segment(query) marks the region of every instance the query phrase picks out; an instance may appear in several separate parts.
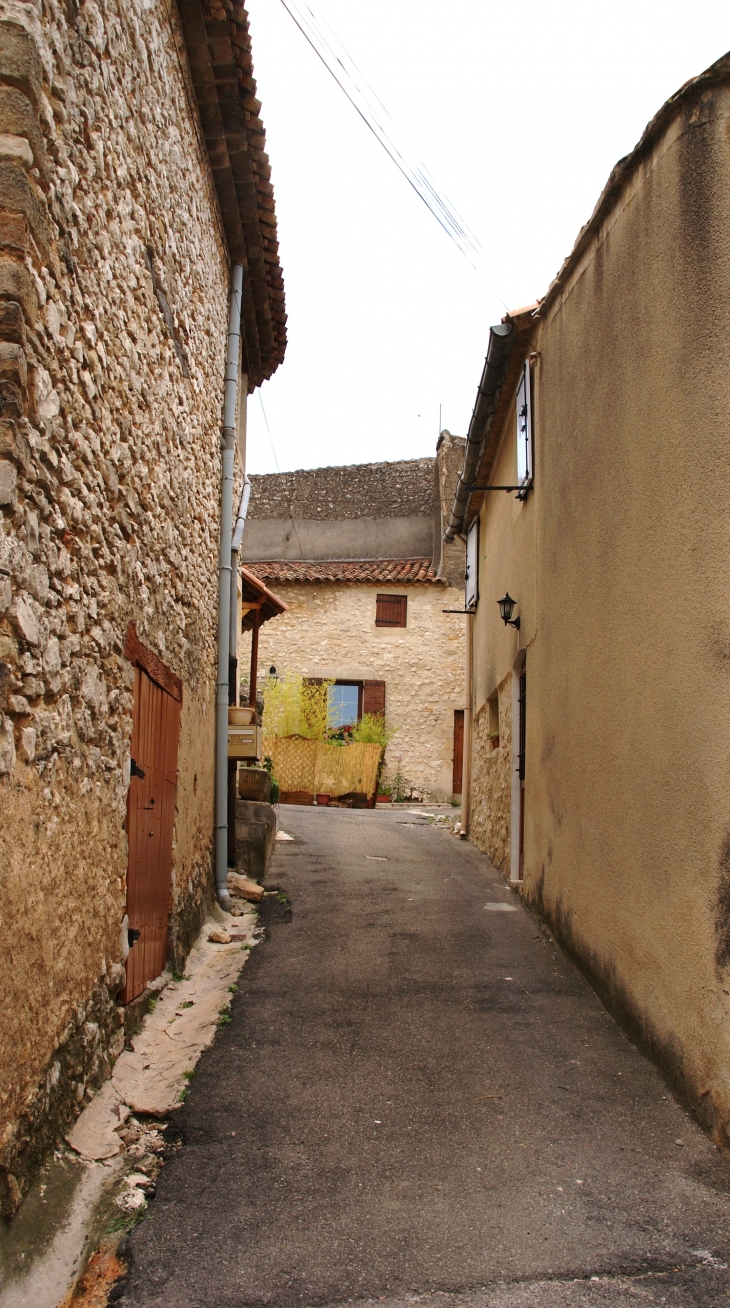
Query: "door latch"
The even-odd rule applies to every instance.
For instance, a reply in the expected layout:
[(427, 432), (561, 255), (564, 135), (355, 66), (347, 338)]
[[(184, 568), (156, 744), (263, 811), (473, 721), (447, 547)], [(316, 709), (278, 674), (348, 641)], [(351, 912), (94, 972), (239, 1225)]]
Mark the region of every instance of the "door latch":
[(130, 949), (140, 937), (141, 933), (140, 929), (129, 927), (128, 930), (128, 942)]
[(145, 777), (145, 772), (136, 762), (132, 757), (130, 767), (130, 776), (142, 779)]

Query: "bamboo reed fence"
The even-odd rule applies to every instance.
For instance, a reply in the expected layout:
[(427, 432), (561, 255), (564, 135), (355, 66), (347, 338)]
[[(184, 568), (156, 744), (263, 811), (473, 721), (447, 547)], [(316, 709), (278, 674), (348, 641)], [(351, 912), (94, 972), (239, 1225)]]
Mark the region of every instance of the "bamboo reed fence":
[(273, 774), (279, 783), (281, 790), (286, 792), (323, 793), (336, 797), (351, 793), (359, 793), (371, 798), (375, 789), (382, 750), (379, 744), (353, 743), (339, 746), (297, 737), (273, 737), (263, 740), (263, 755), (271, 757), (273, 764)]

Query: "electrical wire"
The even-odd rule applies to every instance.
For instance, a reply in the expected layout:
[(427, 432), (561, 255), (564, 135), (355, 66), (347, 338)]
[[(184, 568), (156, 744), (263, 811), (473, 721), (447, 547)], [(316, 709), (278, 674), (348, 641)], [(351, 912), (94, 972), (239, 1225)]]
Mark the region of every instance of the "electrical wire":
[[(385, 106), (325, 19), (319, 18), (305, 0), (280, 0), (283, 6), (316, 55), (336, 82), (364, 123), (441, 227), (474, 269), (481, 272), (479, 265), (485, 258), (483, 247), (448, 197), (441, 191), (425, 164), (421, 161), (409, 162), (406, 149), (397, 145), (393, 138), (397, 128)], [(322, 29), (323, 25), (329, 30), (330, 38)]]
[[(264, 406), (260, 388), (258, 390), (258, 396), (265, 424), (272, 450), (278, 474), (281, 475), (281, 471)], [(294, 518), (290, 510), (289, 516), (294, 532), (301, 557), (304, 561), (304, 554)]]
[(257, 392), (264, 420), (276, 466), (277, 473), (281, 472), (279, 465), (273, 440), (264, 406), (260, 388), (257, 391)]

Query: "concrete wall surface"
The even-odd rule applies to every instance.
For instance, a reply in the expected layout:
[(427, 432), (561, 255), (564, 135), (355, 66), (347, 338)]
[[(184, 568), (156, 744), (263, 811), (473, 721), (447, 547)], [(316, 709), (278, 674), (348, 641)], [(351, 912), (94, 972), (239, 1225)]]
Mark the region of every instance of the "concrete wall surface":
[(281, 519), (254, 519), (248, 522), (244, 536), (242, 555), (243, 560), (370, 560), (400, 558), (432, 557), (434, 550), (434, 521), (432, 512), (427, 516), (392, 516), (381, 518), (362, 517), (357, 519), (329, 520), (295, 518)]
[[(662, 1065), (670, 1080), (718, 1141), (730, 1145), (730, 595), (730, 525), (724, 488), (730, 483), (730, 356), (725, 345), (730, 336), (730, 89), (726, 73), (680, 96), (650, 146), (639, 152), (534, 327), (535, 484), (526, 501), (487, 495), (481, 509), (480, 601), (475, 623), (474, 708), (476, 714), (525, 660), (527, 682), (524, 895), (544, 912), (605, 999)], [(504, 842), (505, 782), (475, 732), (472, 837), (509, 873), (516, 860)], [(504, 404), (500, 447), (489, 473), (497, 483), (515, 473), (515, 405)], [(518, 602), (520, 633), (501, 624), (495, 602), (508, 589)], [(519, 810), (512, 803), (510, 840), (516, 841)]]
[(0, 1210), (9, 1215), (19, 1204), (35, 1159), (102, 1080), (123, 1039), (114, 998), (124, 978), (120, 929), (126, 898), (127, 841), (123, 827), (128, 783), (133, 671), (123, 654), (127, 622), (183, 681), (183, 696), (171, 912), (171, 944), (180, 959), (199, 921), (210, 889), (217, 523), (219, 496), (219, 425), (227, 318), (228, 264), (208, 162), (191, 110), (167, 5), (152, 0), (39, 6), (0, 1), (0, 131), (3, 135), (0, 294), (3, 327), (0, 357), (0, 916), (3, 926), (0, 1022)]
[[(435, 801), (451, 799), (454, 711), (463, 707), (464, 667), (463, 616), (444, 614), (441, 610), (463, 608), (463, 593), (438, 582), (400, 587), (351, 584), (277, 584), (276, 591), (289, 607), (289, 612), (260, 628), (258, 674), (261, 685), (273, 664), (279, 673), (357, 681), (382, 679), (386, 684), (386, 722), (397, 731), (386, 752), (384, 778), (392, 777), (398, 765), (413, 787)], [(376, 594), (382, 591), (408, 595), (407, 628), (375, 628)], [(248, 668), (250, 658), (250, 636), (242, 636), (239, 667)]]

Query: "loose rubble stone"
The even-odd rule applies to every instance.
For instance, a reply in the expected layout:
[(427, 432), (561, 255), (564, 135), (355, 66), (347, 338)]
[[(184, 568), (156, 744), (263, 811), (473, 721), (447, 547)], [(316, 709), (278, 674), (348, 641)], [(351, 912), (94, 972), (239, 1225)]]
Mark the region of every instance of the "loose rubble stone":
[(228, 885), (229, 889), (237, 893), (246, 899), (255, 902), (261, 902), (264, 892), (263, 887), (248, 878), (233, 872), (228, 872)]
[(101, 1161), (112, 1157), (121, 1152), (123, 1146), (118, 1131), (129, 1116), (130, 1109), (120, 1101), (118, 1093), (111, 1082), (107, 1082), (93, 1099), (66, 1136), (67, 1143), (82, 1157), (94, 1161)]

